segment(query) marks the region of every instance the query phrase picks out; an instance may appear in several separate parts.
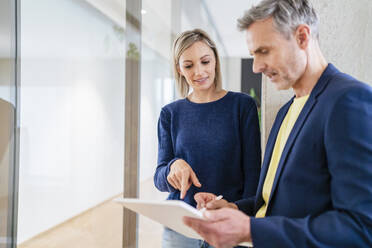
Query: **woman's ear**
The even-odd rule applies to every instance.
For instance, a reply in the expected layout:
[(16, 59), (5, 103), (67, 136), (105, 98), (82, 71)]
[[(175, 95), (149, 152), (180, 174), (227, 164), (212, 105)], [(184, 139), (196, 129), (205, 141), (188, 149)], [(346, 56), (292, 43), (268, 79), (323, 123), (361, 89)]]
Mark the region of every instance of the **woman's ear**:
[(183, 76), (183, 74), (181, 70), (180, 71), (180, 67), (178, 63), (176, 67), (177, 68), (177, 72), (182, 76)]

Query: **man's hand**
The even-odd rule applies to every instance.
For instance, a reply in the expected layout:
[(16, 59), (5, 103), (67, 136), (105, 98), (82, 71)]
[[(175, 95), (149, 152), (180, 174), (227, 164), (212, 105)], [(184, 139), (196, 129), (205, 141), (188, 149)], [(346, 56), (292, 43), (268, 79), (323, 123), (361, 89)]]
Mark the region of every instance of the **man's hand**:
[(235, 203), (231, 203), (225, 200), (226, 199), (215, 200), (217, 196), (211, 193), (201, 192), (194, 195), (194, 198), (197, 203), (197, 209), (205, 208), (209, 210), (219, 209), (222, 208), (226, 207), (229, 208), (238, 209), (238, 208)]
[(179, 159), (172, 163), (170, 167), (170, 171), (167, 177), (168, 182), (176, 189), (180, 190), (181, 192), (180, 198), (183, 199), (191, 185), (192, 184), (193, 184), (197, 187), (201, 187), (201, 185), (196, 175), (189, 164), (185, 161), (181, 159)]
[(207, 210), (204, 214), (205, 220), (198, 219), (185, 216), (183, 220), (185, 224), (193, 229), (203, 237), (208, 243), (217, 248), (224, 248), (236, 246), (240, 243), (245, 242), (252, 242), (251, 238), (250, 221), (250, 217), (246, 215), (242, 212), (238, 210), (226, 208), (216, 210)]

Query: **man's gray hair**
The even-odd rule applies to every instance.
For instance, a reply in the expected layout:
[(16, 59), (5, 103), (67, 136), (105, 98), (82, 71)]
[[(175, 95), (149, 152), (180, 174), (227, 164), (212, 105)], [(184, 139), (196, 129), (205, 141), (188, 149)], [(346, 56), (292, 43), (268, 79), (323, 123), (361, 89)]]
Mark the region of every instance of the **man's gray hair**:
[(319, 38), (318, 27), (318, 18), (316, 13), (312, 5), (309, 0), (263, 0), (257, 5), (245, 12), (243, 17), (238, 19), (238, 29), (242, 31), (246, 30), (252, 24), (257, 21), (264, 20), (268, 18), (273, 17), (274, 27), (287, 38), (295, 31), (300, 24), (306, 24), (310, 26), (312, 38), (313, 37), (317, 39)]

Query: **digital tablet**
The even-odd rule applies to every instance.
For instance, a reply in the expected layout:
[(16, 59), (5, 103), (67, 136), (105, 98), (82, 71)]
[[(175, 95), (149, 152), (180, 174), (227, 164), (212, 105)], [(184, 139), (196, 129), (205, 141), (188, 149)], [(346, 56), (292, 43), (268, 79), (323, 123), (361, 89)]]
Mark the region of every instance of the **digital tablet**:
[(189, 205), (182, 201), (177, 200), (157, 201), (151, 201), (138, 199), (128, 198), (119, 198), (114, 200), (121, 204), (125, 207), (137, 213), (147, 217), (169, 228), (190, 238), (199, 239), (203, 239), (195, 231), (184, 224), (182, 220), (182, 216), (187, 216), (197, 218), (203, 218), (202, 213), (198, 210)]
[[(187, 237), (197, 239), (204, 240), (201, 236), (192, 229), (184, 224), (182, 219), (185, 216), (196, 218), (203, 219), (203, 215), (202, 212), (191, 206), (182, 201), (176, 200), (156, 201), (152, 201), (133, 198), (118, 198), (114, 200), (114, 201), (135, 212), (151, 219), (177, 232), (182, 234)], [(250, 247), (253, 246), (249, 243), (242, 243), (241, 246), (246, 246)]]

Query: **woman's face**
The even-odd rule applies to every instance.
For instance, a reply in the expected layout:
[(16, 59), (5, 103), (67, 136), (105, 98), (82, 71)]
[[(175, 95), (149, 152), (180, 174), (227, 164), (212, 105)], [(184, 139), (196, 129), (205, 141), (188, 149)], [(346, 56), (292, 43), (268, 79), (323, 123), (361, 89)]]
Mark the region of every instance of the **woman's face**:
[(216, 61), (214, 53), (212, 49), (207, 45), (203, 42), (199, 41), (196, 42), (182, 53), (179, 60), (178, 72), (183, 76), (184, 76), (189, 86), (195, 91), (207, 91), (215, 88), (214, 82), (215, 76)]

